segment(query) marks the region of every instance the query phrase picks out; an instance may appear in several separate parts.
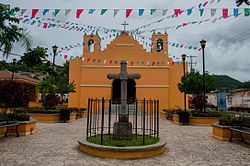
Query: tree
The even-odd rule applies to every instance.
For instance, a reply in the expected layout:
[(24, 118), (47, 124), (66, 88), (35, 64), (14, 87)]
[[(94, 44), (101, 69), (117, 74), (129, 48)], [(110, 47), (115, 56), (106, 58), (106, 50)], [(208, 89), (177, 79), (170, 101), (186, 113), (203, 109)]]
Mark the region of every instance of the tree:
[(22, 56), (19, 62), (20, 64), (28, 66), (34, 70), (35, 69), (39, 69), (43, 64), (47, 62), (48, 53), (47, 55), (47, 49), (42, 47), (36, 47), (38, 48), (28, 49), (27, 53), (24, 53), (24, 56)]
[[(184, 92), (188, 94), (198, 94), (203, 93), (203, 76), (198, 72), (190, 72), (181, 78), (181, 82), (179, 83), (178, 84), (178, 89), (182, 92)], [(205, 75), (205, 92), (207, 93), (213, 90), (215, 90), (215, 85), (213, 76), (212, 76), (207, 73)]]
[[(181, 82), (179, 83), (178, 84), (178, 88), (181, 92), (185, 92), (187, 94), (192, 94), (193, 96), (193, 103), (195, 107), (195, 109), (201, 111), (203, 107), (207, 102), (207, 101), (202, 94), (204, 90), (203, 87), (203, 76), (198, 72), (194, 72), (194, 71), (187, 74), (181, 78)], [(207, 73), (205, 75), (205, 92), (207, 93), (213, 90), (215, 90), (215, 85), (213, 76), (212, 76)]]
[(58, 76), (55, 78), (56, 92), (61, 94), (62, 97), (64, 93), (65, 94), (66, 94), (70, 92), (75, 92), (75, 83), (73, 82), (69, 83), (69, 62), (67, 61), (64, 65), (63, 67), (59, 72)]
[(26, 47), (27, 50), (31, 45), (31, 42), (30, 37), (28, 34), (28, 32), (21, 28), (16, 25), (16, 24), (20, 23), (19, 22), (18, 18), (15, 17), (15, 12), (19, 11), (20, 9), (16, 7), (12, 9), (11, 9), (9, 5), (1, 4), (0, 5), (0, 48), (3, 53), (4, 56), (9, 54), (15, 42), (21, 42), (23, 47)]
[(250, 81), (245, 81), (247, 82), (243, 82), (240, 86), (239, 84), (238, 88), (246, 89), (250, 89)]
[(0, 103), (3, 103), (6, 107), (10, 108), (27, 107), (28, 107), (30, 99), (31, 100), (35, 96), (35, 92), (31, 90), (30, 90), (29, 86), (26, 85), (22, 83), (20, 83), (13, 81), (0, 81)]

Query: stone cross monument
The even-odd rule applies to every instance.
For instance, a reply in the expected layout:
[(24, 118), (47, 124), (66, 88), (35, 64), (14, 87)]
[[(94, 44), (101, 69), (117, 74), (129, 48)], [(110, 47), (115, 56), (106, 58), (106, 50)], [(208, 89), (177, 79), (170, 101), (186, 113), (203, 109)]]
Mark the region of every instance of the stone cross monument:
[(113, 126), (114, 133), (114, 137), (118, 139), (131, 139), (132, 137), (132, 125), (129, 121), (127, 105), (127, 83), (128, 79), (140, 79), (141, 75), (137, 73), (128, 74), (127, 69), (127, 62), (123, 60), (122, 60), (120, 64), (121, 64), (120, 73), (116, 74), (108, 74), (107, 77), (109, 79), (120, 79), (121, 81), (121, 112), (119, 115), (119, 122), (114, 123), (114, 128)]

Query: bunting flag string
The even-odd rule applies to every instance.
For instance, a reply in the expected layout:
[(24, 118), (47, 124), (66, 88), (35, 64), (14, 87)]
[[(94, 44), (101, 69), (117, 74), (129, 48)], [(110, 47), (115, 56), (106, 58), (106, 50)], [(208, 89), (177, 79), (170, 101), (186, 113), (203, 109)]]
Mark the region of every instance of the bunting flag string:
[[(226, 19), (232, 17), (233, 15), (236, 19), (237, 18), (243, 13), (235, 13), (231, 15), (227, 15), (227, 17), (223, 17), (223, 16), (212, 18), (196, 21), (184, 22), (180, 24), (176, 25), (169, 26), (165, 27), (152, 29), (140, 31), (131, 31), (131, 34), (141, 34), (147, 32), (153, 32), (163, 30), (165, 31), (170, 30), (176, 30), (182, 27), (186, 27), (188, 25), (200, 24), (211, 21), (213, 23), (215, 23), (217, 21), (222, 20), (222, 18)], [(250, 14), (250, 10), (247, 10), (244, 11), (244, 16), (249, 16)], [(249, 15), (248, 12), (248, 11), (249, 11)]]
[[(41, 19), (40, 17), (32, 18), (34, 17), (30, 18), (28, 15), (24, 15), (26, 16), (20, 17), (19, 16), (18, 20), (23, 22), (20, 23), (24, 23), (32, 25), (38, 24), (36, 25), (39, 27), (47, 22), (48, 26), (44, 29), (48, 28), (52, 28), (52, 27), (56, 28), (60, 28), (69, 30), (73, 30), (81, 32), (85, 32), (89, 31), (92, 33), (102, 30), (106, 34), (110, 32), (116, 33), (120, 33), (123, 31), (121, 30), (115, 29), (111, 29), (99, 26), (99, 27), (94, 26), (90, 25), (88, 25), (72, 22), (66, 21), (68, 22), (63, 22), (59, 20), (57, 20), (53, 18), (45, 18)], [(40, 26), (39, 25), (40, 23)]]
[[(88, 9), (50, 9), (46, 8), (44, 9), (31, 9), (32, 11), (32, 17), (36, 17), (36, 14), (40, 11), (41, 11), (43, 16), (45, 16), (49, 11), (54, 10), (52, 13), (53, 16), (57, 16), (62, 10), (64, 10), (64, 16), (66, 16), (73, 10), (75, 10), (76, 18), (80, 18), (80, 17), (84, 10), (88, 10), (88, 12), (86, 13), (90, 14), (90, 15), (95, 13), (95, 11), (100, 10), (100, 15), (104, 15), (107, 11), (114, 11), (113, 17), (115, 17), (118, 13), (118, 11), (123, 10), (125, 10), (125, 15), (127, 19), (130, 15), (131, 15), (132, 11), (137, 11), (138, 9), (138, 15), (141, 16), (145, 13), (146, 10), (149, 11), (150, 15), (154, 15), (157, 11), (162, 11), (162, 14), (164, 17), (169, 9), (159, 9), (161, 8), (155, 9), (145, 9), (141, 8), (137, 9), (114, 9), (110, 8), (94, 9), (95, 8)], [(170, 17), (167, 18), (172, 18), (173, 15), (175, 15), (177, 17), (183, 12), (188, 10), (188, 15), (191, 15), (192, 11), (195, 7), (194, 5), (193, 7), (192, 7), (188, 9), (174, 9), (174, 14), (173, 13)], [(201, 3), (198, 5), (199, 9), (204, 10), (208, 3), (208, 1)], [(20, 17), (21, 16), (29, 9), (21, 9), (20, 13)], [(210, 5), (215, 2), (213, 1), (211, 1), (210, 4)], [(200, 8), (203, 7), (202, 9)]]
[[(174, 9), (174, 14), (168, 15), (170, 16), (164, 17), (162, 18), (157, 20), (145, 25), (139, 27), (133, 30), (135, 31), (139, 31), (139, 29), (146, 28), (154, 24), (159, 23), (166, 19), (175, 18), (176, 14), (178, 14), (178, 15), (184, 12), (185, 11), (187, 11), (187, 15), (190, 16), (192, 14), (192, 10), (198, 5), (194, 6), (193, 6), (185, 10), (177, 10), (175, 15), (175, 10), (177, 9)], [(201, 2), (198, 6), (199, 9), (202, 5), (205, 9), (206, 5), (207, 7), (208, 1), (207, 1), (202, 4)], [(166, 14), (166, 12), (164, 12), (165, 10), (168, 11), (168, 9), (163, 9), (163, 16), (167, 15)], [(214, 2), (214, 0), (211, 0), (210, 3), (211, 6)], [(219, 3), (219, 1), (216, 2)], [(179, 12), (182, 11), (181, 13)]]
[[(127, 61), (127, 62), (129, 66), (138, 65), (156, 66), (167, 65), (173, 65), (182, 63), (181, 60), (182, 59), (174, 56), (175, 55), (169, 54), (170, 55), (173, 57), (172, 60), (167, 60), (167, 59), (163, 61), (146, 61), (142, 60), (142, 61), (137, 60)], [(87, 58), (83, 57), (82, 60), (83, 61), (87, 63), (98, 64), (110, 65), (113, 64), (119, 64), (119, 60), (117, 59), (102, 59), (98, 58), (98, 59), (94, 57), (89, 57)], [(64, 55), (64, 60), (78, 59), (82, 59), (78, 56), (76, 57), (72, 56)]]

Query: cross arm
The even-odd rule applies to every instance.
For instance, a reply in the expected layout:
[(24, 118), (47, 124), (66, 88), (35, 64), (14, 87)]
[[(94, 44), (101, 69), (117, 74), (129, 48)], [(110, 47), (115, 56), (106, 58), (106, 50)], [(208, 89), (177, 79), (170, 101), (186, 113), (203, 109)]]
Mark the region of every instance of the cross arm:
[(141, 77), (142, 76), (138, 73), (134, 73), (132, 74), (128, 74), (128, 79), (140, 79)]
[(119, 74), (115, 74), (109, 73), (108, 75), (107, 73), (107, 78), (110, 79), (119, 79), (119, 77), (120, 79)]

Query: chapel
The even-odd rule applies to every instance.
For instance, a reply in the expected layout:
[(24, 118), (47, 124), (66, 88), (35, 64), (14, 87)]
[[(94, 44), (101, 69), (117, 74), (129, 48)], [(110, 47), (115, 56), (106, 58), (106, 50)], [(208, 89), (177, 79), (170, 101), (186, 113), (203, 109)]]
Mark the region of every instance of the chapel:
[(120, 84), (119, 80), (111, 80), (107, 79), (107, 73), (119, 73), (120, 69), (120, 62), (123, 60), (127, 61), (127, 67), (128, 73), (139, 73), (142, 77), (138, 80), (128, 80), (127, 85), (128, 100), (133, 101), (136, 99), (159, 99), (160, 110), (165, 109), (173, 109), (184, 108), (184, 98), (182, 93), (178, 89), (177, 85), (180, 81), (183, 74), (183, 63), (175, 63), (168, 55), (168, 33), (163, 34), (159, 33), (152, 35), (152, 44), (151, 51), (147, 51), (143, 47), (143, 45), (133, 38), (133, 36), (127, 33), (124, 33), (119, 35), (103, 50), (100, 49), (100, 37), (97, 35), (84, 35), (83, 50), (83, 55), (82, 59), (73, 59), (70, 61), (69, 76), (69, 82), (74, 81), (76, 88), (76, 92), (69, 94), (68, 107), (87, 108), (88, 104), (88, 98), (101, 98), (110, 99), (114, 102), (118, 101), (120, 96)]

